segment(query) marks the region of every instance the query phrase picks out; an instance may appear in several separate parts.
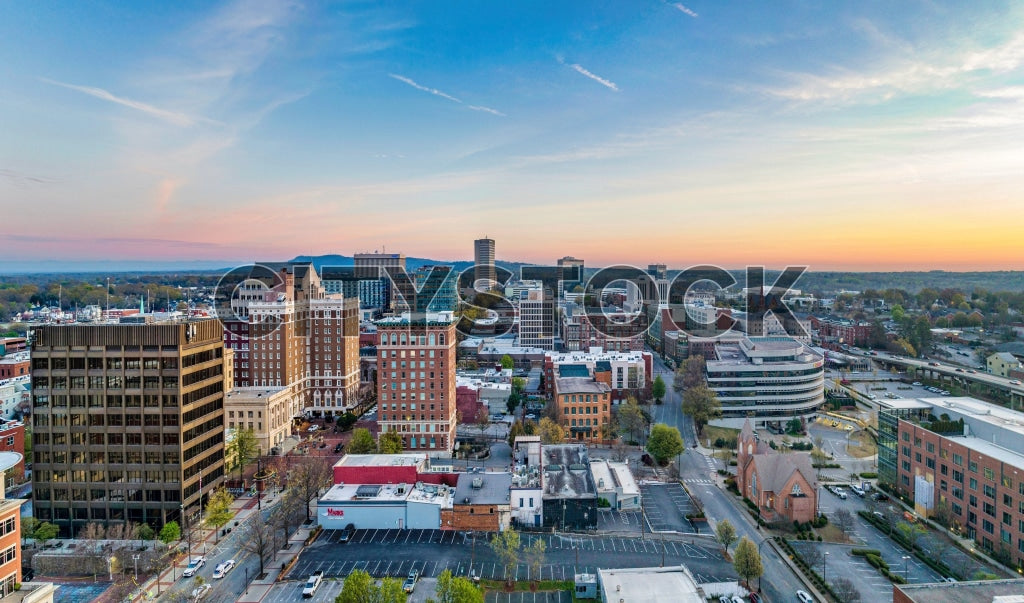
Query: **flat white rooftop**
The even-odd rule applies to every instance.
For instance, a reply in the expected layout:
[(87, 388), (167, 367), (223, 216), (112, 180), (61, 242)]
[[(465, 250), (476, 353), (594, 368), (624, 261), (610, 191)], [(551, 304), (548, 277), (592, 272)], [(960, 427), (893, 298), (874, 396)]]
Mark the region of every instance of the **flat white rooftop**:
[(426, 461), (427, 455), (424, 453), (410, 453), (406, 454), (348, 454), (342, 457), (333, 467), (376, 467), (417, 466)]
[(608, 601), (622, 601), (626, 603), (660, 603), (668, 601), (675, 603), (702, 603), (704, 599), (692, 575), (683, 565), (678, 567), (656, 568), (600, 569), (598, 573), (602, 591), (606, 596)]

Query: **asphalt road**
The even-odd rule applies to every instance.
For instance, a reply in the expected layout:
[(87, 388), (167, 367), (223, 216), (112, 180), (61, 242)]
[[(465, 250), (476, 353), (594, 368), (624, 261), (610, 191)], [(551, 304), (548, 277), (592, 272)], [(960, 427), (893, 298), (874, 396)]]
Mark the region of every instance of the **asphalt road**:
[[(298, 581), (304, 580), (314, 571), (324, 571), (326, 577), (345, 577), (354, 569), (363, 569), (375, 577), (406, 576), (411, 569), (418, 569), (424, 577), (435, 577), (447, 569), (458, 575), (467, 575), (471, 569), (484, 578), (502, 579), (505, 572), (487, 543), (491, 534), (433, 530), (358, 530), (348, 544), (338, 543), (338, 531), (327, 531), (303, 552), (286, 579)], [(660, 565), (663, 557), (666, 565), (686, 564), (701, 582), (737, 579), (732, 566), (714, 546), (700, 540), (694, 541), (630, 536), (569, 536), (553, 534), (522, 534), (523, 548), (540, 538), (546, 544), (546, 559), (539, 572), (539, 579), (571, 580), (574, 573), (612, 567), (647, 567)], [(526, 564), (520, 563), (510, 571), (519, 579), (533, 579), (533, 570)]]
[[(653, 420), (677, 427), (683, 436), (688, 449), (682, 454), (681, 477), (689, 490), (701, 503), (709, 520), (709, 529), (722, 519), (727, 519), (736, 527), (738, 537), (746, 536), (759, 545), (766, 540), (747, 510), (741, 507), (742, 503), (718, 485), (716, 473), (721, 463), (701, 454), (691, 446), (696, 439), (692, 420), (681, 412), (681, 398), (672, 388), (674, 373), (666, 367), (658, 355), (654, 353), (654, 372), (665, 380), (668, 389), (663, 405), (653, 405)], [(804, 588), (801, 581), (766, 544), (760, 548), (765, 572), (761, 581), (761, 587), (768, 600), (773, 602), (793, 600), (797, 589)]]
[[(203, 600), (210, 603), (228, 603), (236, 601), (245, 588), (247, 581), (253, 579), (259, 571), (259, 562), (255, 555), (242, 549), (241, 545), (245, 535), (245, 521), (235, 528), (234, 521), (228, 524), (233, 530), (217, 543), (209, 543), (205, 552), (206, 563), (197, 574), (214, 587)], [(189, 594), (196, 586), (196, 578), (181, 578), (182, 566), (176, 570), (178, 578), (168, 591), (182, 591)], [(227, 559), (235, 559), (236, 567), (222, 579), (214, 580), (212, 575), (216, 566)], [(264, 498), (262, 504), (262, 514), (267, 518), (279, 500), (279, 496), (269, 500)], [(202, 545), (193, 544), (193, 557), (204, 554)]]

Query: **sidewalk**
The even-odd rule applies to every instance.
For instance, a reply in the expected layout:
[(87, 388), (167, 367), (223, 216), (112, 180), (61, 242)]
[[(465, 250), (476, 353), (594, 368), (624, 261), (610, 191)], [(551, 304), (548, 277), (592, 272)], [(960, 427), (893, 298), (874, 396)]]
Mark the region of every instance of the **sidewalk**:
[[(132, 601), (138, 601), (151, 600), (174, 588), (188, 562), (189, 554), (180, 554), (170, 566), (141, 584)], [(229, 525), (241, 524), (249, 518), (258, 505), (257, 499), (244, 496), (236, 499), (230, 507), (235, 513)], [(192, 557), (201, 556), (203, 551), (214, 546), (220, 541), (216, 534), (216, 530), (204, 528), (196, 531), (201, 534), (199, 538), (192, 541)], [(272, 504), (278, 500), (276, 494), (264, 495), (263, 504)], [(188, 546), (185, 541), (180, 541), (176, 547)]]
[(263, 579), (253, 580), (245, 591), (237, 598), (237, 603), (259, 603), (270, 591), (281, 576), (282, 570), (290, 565), (303, 549), (306, 541), (309, 537), (315, 526), (302, 526), (289, 537), (286, 549), (277, 551), (272, 558), (265, 566), (266, 575)]

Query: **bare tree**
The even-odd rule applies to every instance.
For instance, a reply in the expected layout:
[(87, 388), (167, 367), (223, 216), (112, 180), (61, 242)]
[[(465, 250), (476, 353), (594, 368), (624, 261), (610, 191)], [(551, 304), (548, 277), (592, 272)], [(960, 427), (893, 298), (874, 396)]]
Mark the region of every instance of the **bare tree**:
[(265, 563), (273, 554), (277, 547), (276, 532), (273, 525), (266, 522), (262, 513), (255, 513), (246, 522), (242, 542), (242, 549), (252, 553), (259, 559), (260, 575), (265, 573)]
[(282, 530), (282, 541), (285, 543), (292, 532), (303, 520), (305, 514), (303, 510), (304, 506), (303, 502), (293, 489), (289, 489), (283, 497), (279, 505), (272, 516), (271, 520), (275, 527)]
[(840, 603), (857, 603), (861, 601), (861, 596), (859, 592), (852, 581), (844, 577), (840, 577), (831, 582), (832, 589)]
[(853, 515), (846, 509), (839, 509), (834, 514), (832, 522), (843, 534), (845, 536), (851, 531), (854, 525)]
[(816, 546), (808, 546), (802, 548), (799, 552), (804, 561), (812, 568), (818, 568), (821, 566), (823, 559), (822, 551)]
[(306, 521), (310, 521), (309, 504), (318, 497), (322, 489), (330, 485), (333, 474), (332, 468), (325, 457), (307, 457), (290, 470), (288, 482), (290, 487), (304, 504), (306, 511)]
[(81, 529), (79, 533), (79, 538), (85, 540), (101, 540), (106, 538), (106, 529), (103, 525), (96, 522), (90, 522)]

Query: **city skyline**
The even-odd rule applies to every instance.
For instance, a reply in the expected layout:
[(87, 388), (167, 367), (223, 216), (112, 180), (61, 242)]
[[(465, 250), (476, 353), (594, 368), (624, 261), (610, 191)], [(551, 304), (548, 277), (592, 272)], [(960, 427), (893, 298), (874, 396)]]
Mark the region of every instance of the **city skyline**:
[(821, 8), (793, 3), (749, 6), (691, 2), (492, 5), (467, 9), (457, 4), (352, 4), (260, 0), (249, 2), (104, 5), (14, 3), (0, 25), (0, 129), (0, 195), (9, 217), (0, 229), (6, 262), (85, 261), (244, 261), (383, 249), (441, 260), (470, 260), (474, 238), (495, 238), (498, 260), (551, 264), (566, 254), (585, 258), (588, 266), (663, 262), (677, 269), (699, 264), (809, 265), (811, 270), (1024, 270), (1024, 246), (1017, 224), (1024, 181), (1020, 140), (1024, 138), (1024, 6), (1008, 2), (964, 9), (948, 2), (895, 5), (878, 1)]

